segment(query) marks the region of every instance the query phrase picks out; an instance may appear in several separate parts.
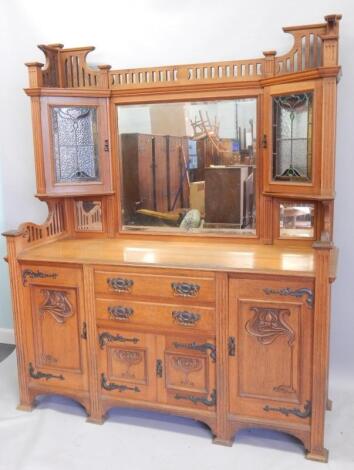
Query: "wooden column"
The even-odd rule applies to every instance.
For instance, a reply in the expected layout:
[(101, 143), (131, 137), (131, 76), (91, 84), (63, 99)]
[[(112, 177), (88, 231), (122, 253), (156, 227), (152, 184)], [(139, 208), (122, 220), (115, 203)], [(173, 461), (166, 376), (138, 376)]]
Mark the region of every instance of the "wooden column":
[(263, 54), (265, 56), (264, 63), (263, 76), (267, 78), (275, 75), (275, 59), (276, 53), (275, 49), (270, 51), (264, 51)]
[(94, 273), (93, 268), (87, 265), (83, 265), (84, 283), (84, 289), (85, 309), (87, 324), (87, 336), (88, 358), (89, 387), (90, 401), (90, 405), (89, 416), (86, 421), (97, 424), (102, 424), (104, 421), (104, 415), (101, 402), (100, 393), (100, 380), (98, 370), (97, 347), (97, 333), (95, 311)]
[(100, 70), (100, 88), (110, 88), (109, 77), (109, 70), (111, 69), (111, 65), (98, 65), (98, 69)]
[(314, 243), (315, 253), (315, 270), (316, 274), (315, 285), (315, 300), (313, 326), (313, 364), (312, 387), (312, 406), (311, 429), (310, 448), (307, 454), (308, 459), (328, 462), (328, 451), (324, 446), (325, 411), (327, 406), (327, 390), (328, 368), (330, 306), (330, 263), (331, 251), (333, 247), (332, 243), (328, 241), (320, 241)]
[(227, 273), (216, 273), (216, 333), (217, 355), (216, 374), (217, 388), (217, 415), (216, 432), (213, 441), (216, 444), (231, 446), (233, 442), (233, 432), (230, 436), (230, 428), (228, 418), (228, 405), (229, 401), (228, 372), (228, 277)]
[(28, 362), (29, 364), (27, 347), (28, 342), (25, 325), (26, 325), (23, 307), (24, 303), (22, 292), (23, 287), (22, 282), (21, 270), (18, 262), (16, 258), (23, 236), (22, 232), (15, 231), (11, 232), (7, 232), (3, 234), (7, 240), (7, 258), (9, 266), (12, 301), (13, 319), (15, 337), (18, 371), (19, 393), (19, 404), (17, 409), (24, 411), (31, 411), (33, 406), (33, 400), (28, 387)]

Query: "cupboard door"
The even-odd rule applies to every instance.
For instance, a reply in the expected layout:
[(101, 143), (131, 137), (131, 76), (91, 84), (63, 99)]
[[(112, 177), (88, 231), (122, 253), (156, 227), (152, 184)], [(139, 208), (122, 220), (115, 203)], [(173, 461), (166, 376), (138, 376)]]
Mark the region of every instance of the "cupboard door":
[(121, 330), (109, 329), (102, 327), (98, 331), (99, 364), (101, 387), (102, 394), (117, 398), (126, 398), (139, 400), (152, 401), (156, 400), (155, 341), (155, 336), (150, 334), (144, 334)]
[(158, 398), (159, 402), (165, 403), (186, 408), (191, 408), (215, 411), (216, 401), (215, 368), (216, 354), (215, 339), (207, 337), (173, 336), (158, 336), (158, 354), (157, 358), (158, 370)]
[(58, 194), (66, 193), (89, 194), (101, 193), (111, 190), (110, 158), (107, 115), (108, 111), (106, 98), (77, 98), (55, 97), (41, 97), (44, 167), (46, 186), (46, 192)]
[(29, 359), (28, 370), (31, 384), (58, 388), (87, 390), (88, 386), (87, 370), (86, 325), (82, 300), (80, 293), (79, 286), (57, 285), (41, 283), (39, 286), (32, 282), (24, 289), (26, 303), (29, 307), (30, 318), (26, 325), (30, 332), (29, 349)]
[(264, 157), (264, 188), (265, 192), (288, 194), (299, 196), (314, 194), (320, 191), (321, 157), (320, 139), (321, 135), (321, 83), (317, 81), (310, 81), (300, 84), (290, 84), (276, 85), (265, 88), (265, 101), (264, 126), (265, 132), (262, 142)]
[(307, 282), (282, 281), (267, 279), (261, 280), (231, 279), (230, 286), (229, 325), (230, 331), (229, 346), (230, 395), (229, 400), (230, 412), (234, 415), (241, 415), (279, 420), (283, 419), (297, 421), (309, 418), (311, 411), (311, 365), (313, 296), (311, 283)]

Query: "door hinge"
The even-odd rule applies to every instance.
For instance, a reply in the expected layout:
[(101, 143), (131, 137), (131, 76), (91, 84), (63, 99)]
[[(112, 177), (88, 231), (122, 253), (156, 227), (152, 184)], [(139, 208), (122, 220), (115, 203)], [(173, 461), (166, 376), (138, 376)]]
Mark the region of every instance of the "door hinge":
[(267, 138), (266, 134), (265, 135), (264, 133), (261, 141), (261, 145), (263, 149), (266, 149), (267, 147)]
[(163, 366), (162, 361), (161, 359), (157, 359), (156, 362), (156, 376), (161, 378), (163, 375)]
[(104, 141), (104, 151), (107, 152), (109, 151), (109, 141), (110, 140), (106, 139)]
[(236, 342), (235, 337), (230, 336), (228, 339), (228, 350), (229, 356), (235, 356), (236, 354)]
[(81, 338), (85, 340), (87, 340), (87, 326), (86, 322), (83, 322), (82, 329)]

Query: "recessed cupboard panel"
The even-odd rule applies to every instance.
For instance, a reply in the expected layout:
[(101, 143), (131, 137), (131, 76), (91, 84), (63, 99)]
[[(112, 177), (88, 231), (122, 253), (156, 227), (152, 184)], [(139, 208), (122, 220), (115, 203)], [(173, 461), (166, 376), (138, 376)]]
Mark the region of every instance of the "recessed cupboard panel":
[(110, 160), (110, 144), (108, 135), (107, 112), (106, 98), (80, 98), (42, 97), (41, 102), (45, 181), (47, 193), (64, 193), (95, 194), (109, 191), (111, 187)]
[(228, 233), (252, 236), (256, 235), (256, 177), (257, 155), (257, 98), (242, 99), (126, 105), (119, 105), (117, 109), (122, 175), (122, 218), (123, 230), (192, 233)]

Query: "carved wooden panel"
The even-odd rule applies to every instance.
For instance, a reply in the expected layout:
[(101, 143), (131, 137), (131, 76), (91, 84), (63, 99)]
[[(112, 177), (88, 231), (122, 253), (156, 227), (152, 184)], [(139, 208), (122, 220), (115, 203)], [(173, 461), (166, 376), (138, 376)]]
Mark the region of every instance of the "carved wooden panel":
[(27, 276), (23, 291), (23, 300), (25, 307), (25, 328), (27, 336), (28, 359), (27, 373), (33, 387), (39, 386), (58, 387), (58, 389), (75, 390), (87, 390), (88, 386), (87, 361), (87, 333), (85, 313), (83, 304), (82, 283), (81, 271), (79, 269), (49, 266), (27, 266), (22, 266), (22, 273), (27, 270), (37, 273), (55, 273), (56, 277)]
[(197, 357), (191, 355), (181, 354), (165, 353), (166, 375), (166, 388), (169, 390), (183, 390), (181, 391), (189, 390), (194, 392), (205, 393), (207, 392), (207, 358)]
[(215, 339), (206, 337), (191, 336), (158, 336), (157, 356), (162, 359), (164, 370), (162, 379), (158, 379), (158, 393), (159, 401), (183, 407), (201, 408), (207, 410), (213, 410), (216, 404), (215, 367), (214, 357), (215, 351)]
[(37, 366), (51, 366), (64, 370), (82, 372), (79, 334), (80, 328), (79, 322), (77, 292), (75, 288), (57, 288), (49, 287), (45, 288), (37, 286), (31, 287), (32, 309), (32, 316), (34, 340), (36, 362)]
[(147, 375), (146, 360), (147, 352), (145, 349), (137, 348), (112, 347), (108, 348), (107, 352), (108, 368), (110, 378), (115, 381), (119, 381), (137, 383), (148, 384)]
[[(312, 310), (305, 297), (290, 296), (285, 298), (279, 292), (286, 288), (296, 291), (301, 288), (310, 288), (309, 283), (290, 282), (271, 279), (258, 280), (242, 279), (232, 279), (230, 283), (229, 330), (230, 337), (235, 337), (235, 350), (229, 356), (230, 386), (229, 404), (231, 413), (252, 415), (267, 418), (282, 419), (287, 415), (274, 410), (279, 409), (302, 409), (311, 398), (310, 380), (311, 364), (311, 346)], [(290, 419), (296, 420), (297, 414), (289, 412)], [(264, 290), (268, 285), (274, 293)]]
[[(299, 367), (299, 336), (300, 327), (299, 306), (284, 308), (276, 304), (266, 304), (240, 299), (238, 303), (237, 335), (238, 351), (238, 380), (239, 394), (244, 397), (275, 398), (284, 398), (299, 401), (300, 372)], [(257, 364), (257, 373), (250, 373), (250, 364)]]
[[(147, 400), (152, 401), (156, 399), (156, 367), (155, 336), (150, 334), (141, 334), (134, 331), (127, 331), (119, 329), (108, 329), (102, 326), (98, 330), (99, 371), (101, 383), (101, 393), (110, 397), (121, 398), (127, 397), (139, 400)], [(100, 340), (105, 337), (105, 341)]]

